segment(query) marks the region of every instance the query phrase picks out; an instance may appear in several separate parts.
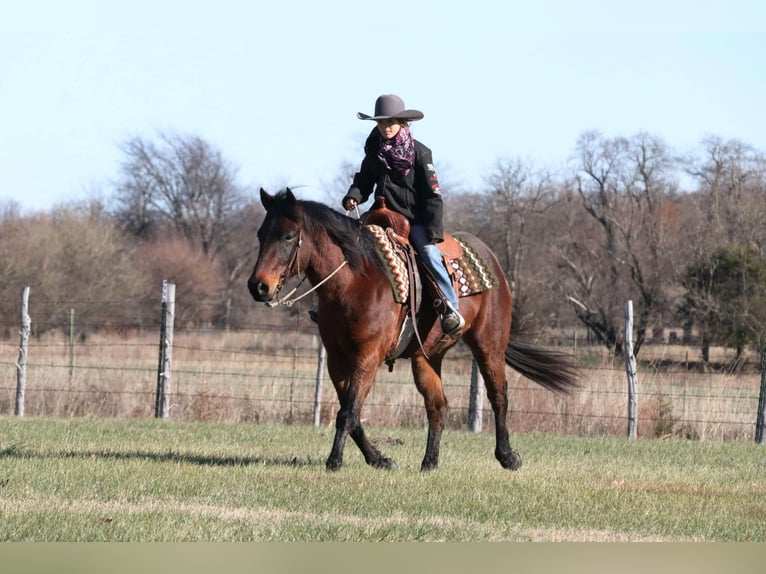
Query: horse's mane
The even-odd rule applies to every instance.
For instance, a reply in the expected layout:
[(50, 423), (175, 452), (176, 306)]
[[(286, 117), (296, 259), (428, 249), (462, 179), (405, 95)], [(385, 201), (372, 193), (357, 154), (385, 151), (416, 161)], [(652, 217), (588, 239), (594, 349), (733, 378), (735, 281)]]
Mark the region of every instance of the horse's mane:
[[(349, 265), (355, 272), (364, 273), (365, 262), (369, 261), (381, 268), (382, 264), (376, 254), (373, 242), (370, 234), (365, 232), (359, 221), (342, 214), (319, 202), (308, 200), (299, 200), (294, 204), (288, 199), (287, 190), (277, 193), (274, 198), (275, 203), (282, 214), (294, 220), (298, 219), (298, 211), (302, 212), (302, 218), (306, 233), (312, 237), (323, 231), (338, 245)], [(287, 208), (282, 211), (281, 206)]]

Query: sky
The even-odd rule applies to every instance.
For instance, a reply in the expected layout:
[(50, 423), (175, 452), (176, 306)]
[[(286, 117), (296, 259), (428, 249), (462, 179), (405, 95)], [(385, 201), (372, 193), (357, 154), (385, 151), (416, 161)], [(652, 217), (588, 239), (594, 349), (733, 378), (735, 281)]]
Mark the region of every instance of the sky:
[(443, 187), (478, 191), (501, 159), (520, 158), (539, 168), (560, 169), (570, 160), (580, 134), (595, 129), (610, 138), (648, 132), (679, 152), (694, 150), (707, 135), (739, 140), (766, 152), (766, 1), (646, 0), (639, 2), (576, 0), (367, 1), (363, 0), (149, 1), (24, 0), (4, 6), (0, 23), (0, 206), (12, 199), (27, 213), (74, 201), (110, 197), (124, 156), (120, 146), (133, 136), (155, 141), (163, 133), (198, 136), (217, 148), (237, 172), (237, 182), (248, 189), (292, 187), (300, 197), (324, 200), (347, 164), (361, 162), (363, 142), (373, 123), (356, 119), (357, 111), (371, 114), (378, 94), (396, 93), (426, 117), (412, 125), (413, 135), (431, 148)]

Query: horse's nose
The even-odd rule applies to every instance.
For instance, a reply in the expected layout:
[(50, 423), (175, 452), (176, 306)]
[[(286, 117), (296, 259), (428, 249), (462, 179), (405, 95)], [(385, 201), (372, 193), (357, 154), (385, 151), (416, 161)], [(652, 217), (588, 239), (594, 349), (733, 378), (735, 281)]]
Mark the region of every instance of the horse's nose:
[(248, 288), (251, 295), (256, 301), (265, 301), (270, 293), (270, 289), (268, 285), (262, 281), (248, 280)]

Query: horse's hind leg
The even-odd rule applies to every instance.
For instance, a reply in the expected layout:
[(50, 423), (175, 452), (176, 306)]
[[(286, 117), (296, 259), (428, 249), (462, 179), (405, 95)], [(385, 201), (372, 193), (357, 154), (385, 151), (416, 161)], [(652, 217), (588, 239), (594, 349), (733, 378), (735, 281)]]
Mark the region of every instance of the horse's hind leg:
[(502, 352), (488, 353), (481, 344), (469, 337), (463, 338), (473, 352), (478, 367), (484, 379), (488, 399), (492, 407), (495, 421), (495, 429), (496, 439), (495, 456), (503, 468), (511, 470), (518, 470), (522, 464), (521, 454), (511, 449), (507, 424), (507, 412), (508, 406), (507, 383), (505, 372), (504, 356)]
[(444, 392), (440, 373), (442, 356), (432, 356), (430, 361), (420, 354), (412, 358), (411, 364), (416, 386), (424, 398), (425, 405), (428, 421), (428, 435), (425, 455), (421, 465), (421, 471), (435, 469), (438, 465), (441, 436), (446, 422), (448, 409), (448, 402)]
[(496, 368), (480, 369), (484, 378), (488, 399), (492, 406), (495, 420), (496, 438), (495, 456), (503, 468), (511, 470), (518, 470), (522, 464), (521, 454), (511, 449), (507, 424), (507, 410), (508, 406), (507, 389), (507, 383), (504, 372), (504, 367), (501, 367), (502, 375), (499, 374)]

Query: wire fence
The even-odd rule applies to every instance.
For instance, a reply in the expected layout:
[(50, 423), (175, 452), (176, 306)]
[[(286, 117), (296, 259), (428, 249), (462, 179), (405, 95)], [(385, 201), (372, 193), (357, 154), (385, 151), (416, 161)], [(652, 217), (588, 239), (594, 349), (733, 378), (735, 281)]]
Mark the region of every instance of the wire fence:
[[(162, 314), (147, 328), (119, 328), (99, 320), (107, 308), (122, 306), (124, 302), (78, 302), (84, 309), (75, 328), (75, 312), (58, 313), (55, 324), (32, 327), (27, 307), (28, 287), (22, 294), (21, 323), (0, 319), (0, 413), (60, 417), (164, 417), (181, 420), (334, 424), (338, 403), (323, 361), (317, 329), (302, 310), (264, 310), (246, 330), (185, 327), (167, 330), (167, 312), (172, 316), (176, 305), (163, 284)], [(509, 399), (509, 425), (512, 431), (538, 431), (577, 435), (628, 434), (649, 437), (680, 437), (703, 440), (749, 440), (763, 438), (764, 398), (762, 375), (766, 367), (739, 370), (738, 374), (703, 372), (694, 349), (658, 341), (641, 349), (648, 358), (639, 362), (636, 401), (630, 399), (623, 360), (605, 355), (600, 347), (582, 343), (575, 336), (546, 341), (560, 350), (569, 347), (584, 368), (580, 387), (568, 396), (553, 394), (507, 368)], [(407, 360), (399, 360), (391, 371), (382, 366), (361, 414), (368, 424), (384, 426), (421, 426), (427, 424), (422, 398), (416, 390)], [(460, 342), (446, 357), (442, 366), (443, 385), (451, 407), (448, 423), (452, 428), (494, 429), (490, 404), (478, 393), (473, 362), (467, 347)], [(21, 342), (12, 341), (12, 331), (21, 332)], [(188, 308), (180, 316), (194, 316)], [(167, 349), (172, 339), (172, 361)], [(60, 322), (68, 314), (69, 325)]]
[[(256, 326), (247, 331), (227, 331), (215, 329), (176, 329), (169, 400), (169, 419), (239, 422), (278, 422), (333, 425), (338, 406), (329, 377), (320, 367), (318, 335), (311, 325), (298, 319), (291, 324)], [(26, 359), (26, 415), (62, 417), (151, 417), (155, 413), (159, 349), (157, 332), (139, 332), (121, 336), (100, 332), (72, 341), (61, 333), (50, 333), (30, 339)], [(731, 374), (692, 372), (682, 364), (671, 367), (638, 369), (638, 435), (709, 440), (753, 440), (759, 404), (759, 373)], [(509, 423), (513, 431), (539, 431), (578, 435), (625, 434), (627, 422), (627, 387), (622, 362), (601, 359), (599, 364), (584, 370), (580, 388), (568, 396), (556, 395), (528, 381), (508, 369), (510, 406)], [(422, 426), (426, 422), (422, 399), (415, 389), (407, 360), (399, 360), (391, 373), (383, 366), (361, 415), (369, 424), (381, 426)], [(467, 428), (472, 362), (468, 348), (461, 343), (444, 359), (443, 381), (450, 408), (449, 425), (454, 428)], [(15, 399), (19, 345), (8, 339), (0, 342), (0, 367), (5, 373), (0, 382), (0, 413), (12, 413)], [(481, 400), (479, 414), (484, 429), (493, 429), (492, 410), (486, 400)], [(582, 362), (593, 362), (600, 349), (580, 346), (577, 351)]]

